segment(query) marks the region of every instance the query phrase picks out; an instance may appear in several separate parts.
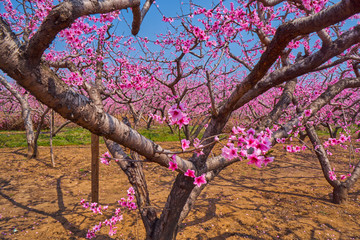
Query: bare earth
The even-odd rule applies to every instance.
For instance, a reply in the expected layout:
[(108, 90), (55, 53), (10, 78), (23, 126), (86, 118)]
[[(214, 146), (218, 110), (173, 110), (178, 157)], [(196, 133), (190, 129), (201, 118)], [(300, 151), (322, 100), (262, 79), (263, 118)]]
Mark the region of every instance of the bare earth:
[[(190, 214), (181, 227), (177, 239), (319, 239), (360, 239), (360, 209), (359, 204), (360, 182), (350, 193), (350, 199), (346, 205), (335, 205), (330, 202), (330, 194), (332, 190), (323, 177), (316, 158), (310, 151), (294, 154), (286, 153), (281, 146), (276, 146), (273, 154), (276, 158), (274, 163), (265, 168), (259, 169), (248, 165), (244, 162), (233, 165), (226, 169), (203, 191)], [(50, 167), (49, 148), (45, 147), (40, 148), (41, 157), (37, 160), (26, 160), (25, 149), (0, 149), (0, 239), (84, 239), (85, 234), (89, 228), (111, 216), (114, 209), (118, 207), (117, 200), (126, 196), (126, 191), (130, 186), (125, 176), (116, 164), (100, 165), (100, 204), (109, 205), (109, 209), (105, 215), (94, 215), (87, 209), (82, 208), (79, 203), (81, 197), (90, 200), (90, 146), (67, 146), (65, 147), (55, 147), (56, 168)], [(176, 174), (154, 164), (146, 164), (145, 167), (153, 205), (160, 211), (166, 199)], [(116, 237), (111, 238), (107, 236), (108, 227), (103, 228), (97, 239), (144, 239), (144, 230), (137, 211), (123, 211), (124, 219), (118, 226)], [(348, 150), (339, 150), (332, 158), (337, 160), (335, 166), (337, 170), (345, 170), (349, 163)], [(102, 145), (101, 152), (106, 151)]]

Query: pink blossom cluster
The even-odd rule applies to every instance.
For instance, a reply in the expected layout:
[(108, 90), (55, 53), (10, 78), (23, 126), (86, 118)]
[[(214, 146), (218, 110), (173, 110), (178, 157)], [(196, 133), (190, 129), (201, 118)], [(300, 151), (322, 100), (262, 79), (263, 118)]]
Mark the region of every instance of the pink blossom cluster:
[[(100, 162), (106, 165), (109, 165), (110, 163), (111, 158), (112, 158), (109, 152), (105, 152), (100, 159)], [(115, 159), (116, 162), (119, 160)]]
[(329, 171), (329, 176), (330, 180), (334, 181), (338, 178), (336, 178), (335, 169), (332, 170), (334, 171)]
[(339, 138), (339, 139), (334, 138), (330, 138), (326, 141), (323, 144), (324, 148), (326, 148), (330, 146), (340, 145), (344, 147), (346, 149), (345, 145), (343, 145), (346, 141), (350, 141), (351, 140), (351, 136), (345, 136), (342, 132)]
[(273, 162), (274, 158), (266, 155), (271, 147), (271, 143), (269, 138), (273, 132), (268, 128), (264, 131), (259, 132), (261, 133), (256, 134), (254, 129), (250, 128), (247, 132), (245, 128), (237, 127), (232, 127), (232, 133), (229, 138), (227, 144), (222, 149), (222, 155), (225, 159), (230, 160), (237, 158), (241, 160), (246, 157), (249, 161), (248, 164), (253, 164), (260, 168), (263, 164), (265, 167), (268, 163)]
[[(186, 176), (194, 178), (194, 184), (198, 186), (199, 188), (202, 184), (206, 184), (207, 182), (205, 176), (205, 174), (203, 174), (200, 176), (196, 177), (195, 172), (194, 170), (189, 169), (183, 174)], [(170, 168), (173, 172), (174, 171), (179, 168), (178, 167), (176, 161), (176, 156), (175, 154), (171, 156), (171, 161), (169, 163), (169, 170)], [(188, 141), (188, 140), (183, 139), (183, 140)]]
[(134, 201), (135, 199), (135, 192), (133, 188), (134, 187), (130, 187), (127, 191), (127, 199), (123, 198), (117, 202), (123, 207), (127, 207), (130, 210), (136, 210), (137, 208), (137, 207)]
[(306, 150), (308, 148), (305, 145), (301, 146), (295, 145), (294, 147), (291, 143), (291, 145), (288, 145), (284, 146), (284, 150), (285, 148), (287, 152), (294, 153)]
[(194, 178), (194, 182), (193, 182), (197, 187), (201, 187), (202, 184), (206, 184), (207, 183), (206, 179), (205, 174), (203, 174), (200, 176), (196, 177), (195, 172), (194, 170), (188, 169), (186, 173), (184, 173), (184, 175), (190, 177)]
[(121, 67), (116, 67), (116, 70), (120, 71), (119, 72), (120, 77), (120, 81), (118, 84), (119, 87), (124, 90), (128, 90), (132, 89), (138, 91), (144, 89), (146, 89), (153, 81), (154, 83), (154, 77), (143, 74), (144, 68), (141, 64), (136, 62), (134, 63), (129, 62), (128, 58), (123, 57), (121, 58), (117, 58), (115, 61), (119, 63)]
[(325, 4), (329, 1), (327, 0), (304, 0), (302, 1), (304, 6), (307, 10), (314, 10), (316, 13), (321, 11), (324, 8)]
[(176, 104), (171, 107), (168, 112), (169, 117), (171, 126), (172, 125), (176, 124), (180, 127), (178, 128), (181, 129), (183, 125), (188, 125), (190, 121), (190, 119), (186, 113), (183, 112), (187, 109), (186, 108), (185, 105), (181, 103), (180, 104)]
[[(202, 152), (204, 146), (202, 145), (200, 140), (197, 138), (195, 138), (193, 142), (193, 145), (195, 149), (194, 151), (197, 155), (198, 156), (205, 154), (203, 152), (203, 150)], [(190, 147), (190, 141), (185, 139), (182, 139), (181, 142), (181, 146), (183, 151), (184, 151)], [(217, 138), (218, 140), (218, 137)]]
[(204, 146), (202, 145), (200, 140), (197, 138), (195, 138), (193, 142), (194, 148), (195, 146), (195, 151), (194, 151), (197, 155), (198, 156), (205, 154), (203, 152), (203, 150), (202, 152)]
[(92, 203), (86, 202), (85, 199), (81, 199), (80, 204), (81, 202), (81, 205), (85, 208), (89, 208), (90, 206), (90, 210), (94, 212), (92, 213), (99, 214), (103, 214), (102, 211), (103, 210), (107, 210), (108, 208), (108, 206), (103, 206), (103, 207), (97, 203), (96, 202)]
[[(112, 236), (116, 234), (116, 223), (122, 221), (123, 219), (123, 215), (121, 215), (121, 208), (116, 208), (115, 213), (112, 217), (105, 220), (103, 222), (99, 222), (99, 224), (94, 226), (91, 230), (89, 229), (86, 235), (86, 239), (91, 239), (96, 237), (95, 233), (99, 231), (104, 226), (109, 226), (109, 236)], [(135, 194), (134, 190), (131, 186), (127, 191), (128, 195), (128, 199), (126, 201), (123, 197), (119, 202), (120, 206), (124, 207), (128, 207), (129, 210), (134, 210), (137, 208), (135, 203), (133, 202), (134, 200), (134, 194)], [(105, 210), (109, 208), (106, 206), (102, 207), (96, 203), (91, 203), (87, 202), (83, 199), (82, 198), (80, 202), (84, 208), (90, 208), (96, 214), (102, 214), (101, 210)]]
[(171, 161), (169, 163), (169, 169), (173, 171), (174, 171), (179, 168), (178, 167), (176, 160), (176, 156), (175, 154), (171, 156)]
[(163, 119), (161, 116), (151, 113), (149, 113), (148, 116), (152, 118), (156, 121), (160, 123), (163, 123), (164, 122), (166, 118), (164, 117)]
[(183, 151), (184, 151), (188, 148), (190, 147), (190, 141), (186, 139), (182, 139), (181, 142), (181, 146)]
[(170, 22), (170, 23), (174, 21), (173, 18), (169, 17), (168, 18), (164, 16), (163, 17), (162, 21), (166, 22)]
[(190, 26), (190, 29), (195, 36), (196, 37), (201, 41), (202, 41), (206, 40), (205, 41), (209, 40), (209, 36), (207, 36), (207, 35), (204, 30), (203, 30), (196, 26)]
[(83, 80), (82, 76), (77, 73), (78, 72), (71, 72), (69, 77), (67, 78), (63, 78), (62, 80), (67, 84), (73, 86), (79, 86), (83, 84)]
[[(330, 180), (333, 181), (337, 180), (336, 174), (335, 172), (335, 168), (333, 168), (333, 170), (328, 172)], [(341, 180), (345, 180), (346, 178), (351, 176), (351, 175), (350, 171), (348, 174), (344, 175), (340, 175), (340, 178)]]

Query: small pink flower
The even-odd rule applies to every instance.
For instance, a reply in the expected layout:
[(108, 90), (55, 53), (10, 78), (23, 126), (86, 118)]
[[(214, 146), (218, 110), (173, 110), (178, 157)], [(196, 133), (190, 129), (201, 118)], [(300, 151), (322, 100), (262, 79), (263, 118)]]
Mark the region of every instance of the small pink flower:
[(128, 195), (134, 195), (135, 193), (134, 189), (132, 188), (134, 187), (130, 187), (127, 191)]
[(101, 163), (108, 165), (109, 165), (110, 162), (109, 161), (111, 158), (111, 156), (109, 152), (105, 152), (100, 159)]
[(114, 230), (117, 228), (112, 225), (110, 225), (109, 236), (111, 236), (115, 235), (117, 230)]
[(116, 208), (115, 213), (117, 215), (119, 215), (121, 212), (121, 208)]
[(190, 143), (190, 141), (185, 139), (182, 139), (181, 142), (181, 146), (183, 151), (185, 151), (188, 147), (189, 149)]
[(183, 175), (194, 178), (197, 177), (195, 175), (195, 171), (190, 169), (188, 169), (186, 173)]
[(248, 155), (248, 159), (251, 160), (247, 163), (250, 165), (250, 164), (254, 164), (258, 167), (260, 168), (262, 167), (261, 165), (263, 162), (264, 157), (262, 156), (258, 156), (255, 154), (250, 154), (252, 155)]
[(338, 179), (336, 177), (335, 170), (335, 168), (333, 171), (329, 171), (329, 176), (330, 180), (334, 181), (334, 180)]
[(170, 170), (175, 171), (178, 167), (176, 162), (174, 162), (170, 161), (169, 164), (169, 169), (172, 169)]
[(234, 144), (230, 143), (231, 144), (228, 144), (230, 148), (229, 148), (225, 146), (222, 149), (222, 155), (225, 159), (230, 160), (231, 160), (238, 157), (237, 150), (238, 152), (238, 148), (236, 148), (235, 149)]
[(312, 110), (310, 109), (306, 109), (304, 112), (304, 113), (306, 117), (310, 117), (312, 112)]
[(246, 132), (250, 135), (255, 135), (255, 130), (252, 128), (251, 128)]
[(86, 238), (89, 239), (95, 238), (96, 236), (94, 232), (90, 230), (89, 229), (86, 235)]
[(195, 176), (194, 183), (194, 184), (198, 186), (199, 187), (201, 187), (202, 184), (206, 184), (207, 182), (205, 176), (205, 174), (200, 175), (202, 176), (196, 177)]
[(93, 50), (91, 48), (87, 48), (86, 51), (87, 54), (91, 54)]
[(128, 207), (129, 207), (130, 210), (136, 210), (137, 208), (136, 204), (133, 202), (131, 202)]
[(274, 157), (266, 157), (263, 161), (264, 166), (267, 166), (267, 164), (273, 162), (274, 161)]
[(128, 197), (127, 201), (130, 202), (131, 202), (136, 198), (132, 195), (128, 196)]

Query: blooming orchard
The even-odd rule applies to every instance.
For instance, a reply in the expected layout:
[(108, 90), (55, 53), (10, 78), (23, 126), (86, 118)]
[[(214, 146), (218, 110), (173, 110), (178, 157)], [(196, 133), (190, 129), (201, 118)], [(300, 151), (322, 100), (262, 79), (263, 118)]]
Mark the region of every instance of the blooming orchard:
[[(85, 0), (72, 0), (59, 3), (50, 1), (20, 2), (3, 1), (4, 8), (0, 16), (0, 68), (9, 77), (16, 81), (40, 101), (68, 119), (104, 138), (108, 151), (101, 161), (106, 164), (114, 158), (128, 178), (134, 190), (138, 209), (144, 224), (147, 239), (175, 239), (180, 224), (188, 214), (202, 190), (225, 168), (241, 160), (259, 167), (265, 166), (274, 160), (268, 150), (277, 142), (286, 142), (288, 138), (309, 137), (327, 180), (334, 189), (334, 201), (339, 203), (346, 199), (349, 190), (360, 176), (359, 163), (345, 180), (332, 180), (334, 175), (328, 155), (315, 130), (320, 124), (327, 128), (334, 139), (339, 128), (347, 139), (350, 127), (358, 122), (360, 75), (359, 51), (360, 29), (359, 22), (360, 2), (356, 0), (328, 1), (221, 1), (213, 4), (208, 2), (203, 7), (190, 1), (185, 3), (180, 16), (160, 16), (159, 20), (169, 25), (169, 30), (156, 35), (143, 36), (140, 30), (141, 25), (154, 1), (148, 0), (141, 6), (140, 1), (108, 0), (96, 2)], [(160, 216), (151, 202), (141, 161), (146, 160), (178, 172)], [(141, 120), (145, 118), (149, 127), (153, 119), (167, 123), (172, 130), (175, 124), (185, 135), (178, 152), (170, 151), (153, 142), (135, 130)], [(122, 9), (131, 9), (133, 18), (132, 35), (140, 34), (135, 38), (120, 34), (116, 26), (123, 20)], [(125, 114), (131, 115), (132, 123), (121, 121), (113, 115)], [(286, 146), (286, 150), (293, 152), (301, 150), (304, 146)], [(213, 148), (222, 144), (222, 155), (215, 156)], [(124, 152), (123, 146), (131, 150), (130, 156)], [(192, 157), (185, 157), (184, 152), (193, 152)], [(111, 223), (110, 234), (115, 232)]]

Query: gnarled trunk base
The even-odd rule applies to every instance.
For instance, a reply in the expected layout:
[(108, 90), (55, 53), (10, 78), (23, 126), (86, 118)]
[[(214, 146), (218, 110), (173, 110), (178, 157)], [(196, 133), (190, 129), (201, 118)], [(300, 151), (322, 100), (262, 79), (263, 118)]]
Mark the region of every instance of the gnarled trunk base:
[(39, 155), (38, 148), (36, 143), (28, 143), (27, 155), (27, 159), (37, 159), (35, 158), (39, 157)]
[(337, 204), (341, 204), (346, 202), (348, 198), (348, 188), (342, 184), (340, 186), (334, 187), (333, 192), (333, 200), (332, 198), (333, 203)]

